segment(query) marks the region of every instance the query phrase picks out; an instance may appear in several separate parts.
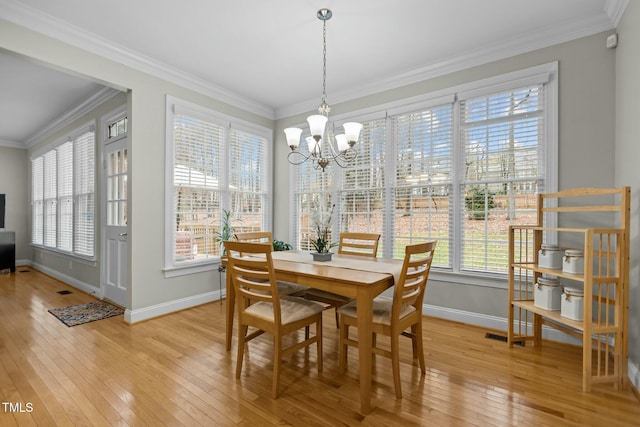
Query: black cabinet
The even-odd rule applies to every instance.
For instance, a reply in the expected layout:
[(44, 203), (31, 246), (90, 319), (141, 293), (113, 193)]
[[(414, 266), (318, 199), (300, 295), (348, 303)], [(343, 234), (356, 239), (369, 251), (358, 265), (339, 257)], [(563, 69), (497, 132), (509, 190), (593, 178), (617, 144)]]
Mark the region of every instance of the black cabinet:
[(13, 272), (15, 272), (15, 232), (0, 232), (0, 270), (9, 269)]

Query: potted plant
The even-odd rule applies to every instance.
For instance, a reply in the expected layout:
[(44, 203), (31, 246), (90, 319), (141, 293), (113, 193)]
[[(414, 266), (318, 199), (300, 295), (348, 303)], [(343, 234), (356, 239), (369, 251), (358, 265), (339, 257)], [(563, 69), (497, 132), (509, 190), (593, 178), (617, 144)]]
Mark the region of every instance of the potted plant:
[(315, 261), (327, 261), (331, 260), (332, 254), (330, 251), (331, 248), (336, 246), (337, 242), (331, 243), (329, 236), (329, 230), (331, 225), (333, 213), (336, 204), (333, 204), (328, 216), (324, 216), (316, 217), (314, 222), (315, 222), (314, 228), (316, 229), (316, 239), (309, 239), (316, 251), (311, 253)]
[(276, 251), (285, 251), (293, 249), (292, 245), (281, 240), (274, 240), (273, 243), (273, 250)]
[(214, 232), (214, 238), (216, 242), (221, 246), (220, 252), (222, 257), (224, 257), (226, 253), (226, 250), (223, 244), (224, 241), (231, 240), (234, 236), (235, 230), (231, 223), (232, 214), (233, 213), (229, 210), (222, 209), (222, 228), (218, 231)]

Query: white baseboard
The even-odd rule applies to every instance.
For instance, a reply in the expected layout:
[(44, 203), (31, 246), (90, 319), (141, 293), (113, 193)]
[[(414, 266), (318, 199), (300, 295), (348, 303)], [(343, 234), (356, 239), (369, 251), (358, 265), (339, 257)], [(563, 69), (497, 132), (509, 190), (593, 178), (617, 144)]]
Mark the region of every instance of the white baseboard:
[[(499, 317), (465, 311), (424, 304), (423, 307), (423, 314), (435, 317), (488, 328), (503, 331), (506, 337), (508, 326), (508, 319)], [(555, 329), (547, 326), (543, 326), (543, 339), (547, 339), (551, 340), (581, 346), (582, 342), (574, 337)]]
[(96, 297), (102, 300), (103, 296), (101, 289), (67, 275), (58, 271), (32, 261), (27, 261), (20, 265), (30, 266), (46, 274), (80, 290)]
[(126, 322), (131, 324), (179, 311), (207, 303), (219, 300), (221, 291), (217, 290), (188, 297), (134, 310), (126, 309), (124, 316)]

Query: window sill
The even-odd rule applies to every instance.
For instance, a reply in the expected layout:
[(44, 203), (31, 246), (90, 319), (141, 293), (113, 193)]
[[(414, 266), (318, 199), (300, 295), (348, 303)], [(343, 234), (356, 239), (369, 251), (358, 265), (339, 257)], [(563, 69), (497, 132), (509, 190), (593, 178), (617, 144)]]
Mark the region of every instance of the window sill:
[(449, 271), (432, 268), (429, 276), (429, 280), (448, 283), (454, 283), (458, 284), (493, 288), (504, 289), (508, 289), (508, 279), (506, 274), (468, 273), (457, 273)]
[(218, 258), (217, 260), (198, 263), (190, 263), (187, 265), (171, 266), (163, 268), (163, 271), (165, 278), (170, 278), (182, 276), (191, 274), (195, 274), (210, 271), (217, 271), (219, 264), (220, 266), (220, 261)]
[[(31, 243), (31, 247), (36, 250), (54, 255), (64, 259), (92, 266), (97, 266), (96, 257), (91, 258), (85, 257), (71, 253), (61, 251), (53, 248), (32, 244)], [(37, 262), (39, 260), (33, 260)]]

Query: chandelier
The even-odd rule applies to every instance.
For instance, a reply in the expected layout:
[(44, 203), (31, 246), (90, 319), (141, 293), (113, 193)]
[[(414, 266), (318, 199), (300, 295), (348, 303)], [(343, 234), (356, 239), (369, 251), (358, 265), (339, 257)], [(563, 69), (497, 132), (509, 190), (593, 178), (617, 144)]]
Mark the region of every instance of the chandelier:
[(332, 144), (329, 137), (325, 135), (325, 129), (327, 124), (330, 107), (326, 101), (326, 23), (332, 16), (331, 10), (324, 8), (317, 12), (317, 18), (323, 22), (323, 89), (321, 103), (318, 109), (318, 114), (311, 115), (307, 119), (311, 136), (306, 138), (309, 155), (298, 150), (302, 132), (300, 128), (288, 128), (284, 129), (288, 145), (291, 150), (288, 155), (288, 160), (291, 164), (298, 165), (311, 160), (315, 169), (320, 169), (324, 172), (327, 165), (332, 161), (344, 168), (357, 157), (357, 152), (354, 148), (362, 128), (362, 124), (353, 122), (343, 123), (344, 134), (335, 135), (336, 145)]

